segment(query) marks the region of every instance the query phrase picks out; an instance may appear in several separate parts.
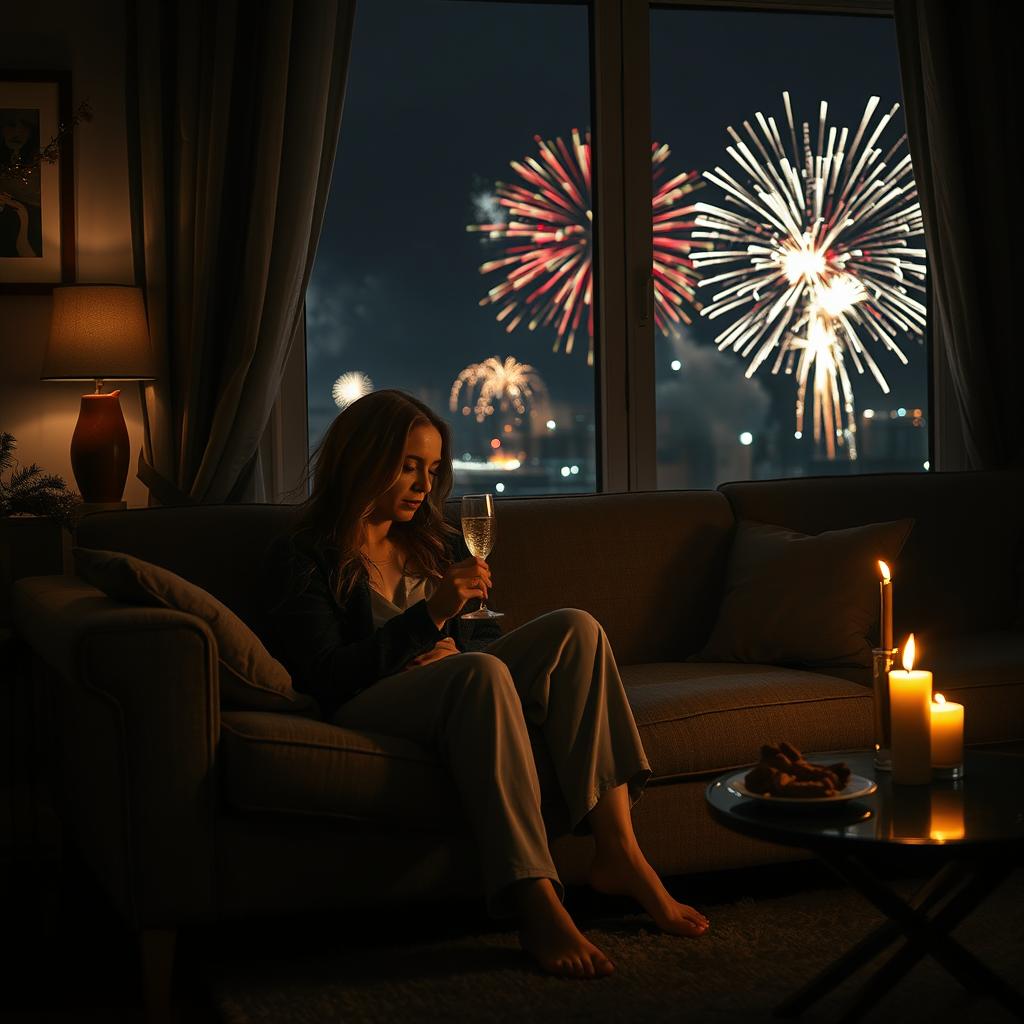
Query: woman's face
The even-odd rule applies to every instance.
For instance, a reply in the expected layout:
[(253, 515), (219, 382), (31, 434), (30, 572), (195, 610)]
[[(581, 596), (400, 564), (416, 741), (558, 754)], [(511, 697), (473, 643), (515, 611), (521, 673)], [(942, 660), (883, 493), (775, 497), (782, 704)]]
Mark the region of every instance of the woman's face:
[(419, 424), (411, 429), (406, 443), (401, 470), (397, 481), (375, 501), (372, 513), (373, 519), (406, 522), (411, 520), (431, 490), (441, 461), (442, 445), (440, 433), (431, 424)]

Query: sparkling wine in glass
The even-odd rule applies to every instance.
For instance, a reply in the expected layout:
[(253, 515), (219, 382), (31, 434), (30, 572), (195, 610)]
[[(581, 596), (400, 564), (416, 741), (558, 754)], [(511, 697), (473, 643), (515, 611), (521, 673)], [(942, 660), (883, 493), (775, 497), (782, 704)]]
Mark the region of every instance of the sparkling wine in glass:
[[(461, 502), (461, 522), (463, 534), (470, 553), (474, 556), (486, 559), (494, 547), (496, 526), (493, 498), (490, 494), (463, 495)], [(478, 610), (462, 614), (461, 619), (491, 619), (503, 616), (504, 613), (493, 611), (487, 608), (485, 603), (482, 599)]]

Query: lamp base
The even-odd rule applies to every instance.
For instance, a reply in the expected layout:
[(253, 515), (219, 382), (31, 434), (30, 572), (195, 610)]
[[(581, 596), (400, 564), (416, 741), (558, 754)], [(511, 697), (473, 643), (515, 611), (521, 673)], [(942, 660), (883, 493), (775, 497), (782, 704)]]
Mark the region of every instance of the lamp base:
[(106, 394), (82, 395), (79, 418), (71, 441), (71, 464), (78, 487), (84, 502), (117, 502), (121, 500), (127, 478), (130, 457), (128, 432), (119, 401), (119, 389)]

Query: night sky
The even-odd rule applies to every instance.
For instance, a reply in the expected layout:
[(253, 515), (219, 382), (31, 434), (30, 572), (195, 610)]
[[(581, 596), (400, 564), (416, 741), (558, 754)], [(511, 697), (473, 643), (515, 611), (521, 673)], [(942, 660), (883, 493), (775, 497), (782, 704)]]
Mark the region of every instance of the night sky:
[[(586, 336), (571, 355), (552, 353), (553, 329), (508, 333), (495, 320), (496, 307), (477, 304), (499, 276), (479, 274), (479, 264), (500, 254), (500, 247), (465, 229), (481, 219), (479, 203), (499, 180), (516, 180), (508, 161), (536, 154), (535, 133), (550, 139), (591, 128), (587, 15), (585, 7), (428, 0), (364, 0), (358, 6), (346, 103), (328, 211), (307, 299), (310, 439), (314, 445), (335, 411), (329, 387), (341, 372), (362, 370), (380, 387), (398, 387), (417, 393), (455, 424), (457, 448), (481, 456), (478, 430), (446, 409), (450, 384), (463, 366), (491, 355), (511, 355), (538, 368), (561, 421), (567, 408), (583, 416), (579, 444), (591, 446), (593, 434), (582, 435), (593, 416), (593, 370), (586, 366)], [(652, 12), (652, 134), (672, 147), (669, 169), (728, 167), (726, 125), (737, 127), (759, 110), (783, 120), (782, 91), (789, 90), (797, 118), (816, 122), (819, 99), (829, 101), (829, 123), (855, 130), (869, 95), (880, 95), (880, 111), (902, 100), (891, 19), (679, 9)], [(681, 436), (696, 444), (729, 445), (745, 429), (755, 433), (782, 420), (792, 437), (793, 378), (771, 378), (764, 365), (752, 381), (743, 379), (744, 361), (734, 353), (718, 353), (711, 341), (722, 325), (701, 320), (681, 338), (656, 340), (660, 447), (668, 451)], [(858, 407), (922, 406), (927, 398), (924, 350), (913, 340), (904, 347), (912, 363), (905, 369), (884, 351), (876, 356), (894, 391), (886, 399), (871, 378), (853, 375)], [(713, 486), (724, 469), (721, 461), (691, 471), (684, 485)], [(903, 131), (902, 109), (879, 143), (886, 150)], [(718, 189), (708, 183), (698, 198), (719, 203)], [(683, 361), (680, 373), (668, 369), (673, 357)]]

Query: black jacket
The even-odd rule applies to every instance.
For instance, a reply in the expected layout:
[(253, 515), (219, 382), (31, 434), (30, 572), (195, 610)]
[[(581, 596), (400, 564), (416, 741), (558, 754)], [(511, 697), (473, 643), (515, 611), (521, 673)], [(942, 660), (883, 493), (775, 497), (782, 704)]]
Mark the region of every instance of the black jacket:
[[(264, 638), (268, 648), (291, 673), (295, 690), (315, 697), (323, 719), (330, 719), (341, 705), (378, 680), (401, 670), (409, 660), (432, 648), (442, 637), (452, 636), (460, 650), (479, 650), (502, 635), (494, 620), (450, 620), (438, 631), (422, 599), (378, 628), (374, 629), (369, 584), (365, 581), (357, 585), (343, 605), (335, 599), (333, 585), (338, 558), (337, 550), (313, 543), (305, 534), (280, 536), (269, 549), (265, 565), (264, 616)], [(469, 557), (462, 538), (453, 538), (448, 552), (453, 562)]]

